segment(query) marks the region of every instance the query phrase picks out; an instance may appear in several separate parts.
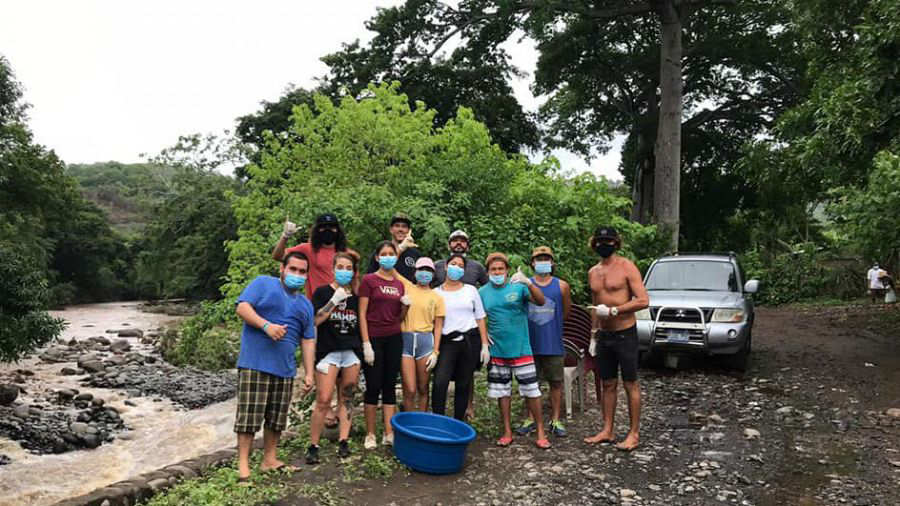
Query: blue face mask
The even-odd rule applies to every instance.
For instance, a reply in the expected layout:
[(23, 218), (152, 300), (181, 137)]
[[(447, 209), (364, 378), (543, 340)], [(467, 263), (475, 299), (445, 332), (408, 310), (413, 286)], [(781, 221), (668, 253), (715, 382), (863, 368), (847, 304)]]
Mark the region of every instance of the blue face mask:
[(292, 290), (298, 290), (303, 288), (306, 281), (306, 277), (304, 276), (290, 274), (286, 274), (284, 279), (284, 283), (286, 287)]
[(454, 265), (449, 265), (447, 268), (447, 276), (450, 280), (457, 281), (463, 277), (464, 273), (464, 268)]
[(504, 284), (507, 275), (493, 274), (489, 276), (491, 283), (492, 283), (496, 285), (500, 285)]
[(432, 281), (433, 277), (433, 273), (429, 271), (425, 270), (416, 271), (415, 276), (416, 280), (421, 284), (427, 285)]
[(396, 264), (397, 260), (397, 256), (382, 256), (378, 258), (378, 262), (381, 268), (385, 270), (392, 270)]
[(344, 286), (348, 285), (352, 280), (354, 272), (350, 270), (335, 270), (335, 280), (339, 285)]
[(538, 262), (535, 262), (534, 269), (537, 274), (548, 274), (552, 272), (552, 263), (549, 261), (542, 261)]

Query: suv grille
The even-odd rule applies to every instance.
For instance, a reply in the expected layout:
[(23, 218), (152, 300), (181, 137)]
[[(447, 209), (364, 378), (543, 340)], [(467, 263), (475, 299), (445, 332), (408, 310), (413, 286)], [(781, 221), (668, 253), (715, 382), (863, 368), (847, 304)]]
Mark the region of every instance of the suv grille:
[(660, 312), (660, 307), (652, 307), (650, 312), (653, 319), (661, 323), (655, 329), (654, 338), (660, 338), (664, 340), (668, 340), (673, 330), (668, 324), (676, 324), (676, 328), (682, 329), (674, 332), (687, 332), (689, 341), (694, 342), (702, 342), (704, 339), (704, 331), (698, 328), (686, 329), (677, 325), (678, 324), (693, 324), (699, 327), (701, 323), (708, 323), (714, 310), (713, 308), (700, 308), (701, 313), (695, 308), (689, 308), (667, 307)]

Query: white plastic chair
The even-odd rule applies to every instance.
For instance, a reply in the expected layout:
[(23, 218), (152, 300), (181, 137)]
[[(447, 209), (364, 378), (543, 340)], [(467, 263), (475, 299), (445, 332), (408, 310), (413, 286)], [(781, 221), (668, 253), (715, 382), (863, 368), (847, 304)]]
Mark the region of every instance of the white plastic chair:
[(564, 343), (567, 355), (573, 356), (576, 360), (576, 366), (564, 366), (564, 392), (566, 407), (566, 414), (567, 418), (572, 418), (573, 414), (573, 388), (577, 389), (577, 395), (580, 414), (584, 414), (584, 408), (586, 401), (586, 376), (584, 366), (584, 355), (581, 350), (566, 340)]

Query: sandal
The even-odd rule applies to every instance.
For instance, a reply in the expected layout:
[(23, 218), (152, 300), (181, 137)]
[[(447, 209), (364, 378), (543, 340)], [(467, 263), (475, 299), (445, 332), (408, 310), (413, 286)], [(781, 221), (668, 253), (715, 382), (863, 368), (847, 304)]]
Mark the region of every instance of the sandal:
[(238, 487), (248, 488), (253, 486), (249, 476), (245, 477), (238, 477), (237, 484)]
[(538, 448), (543, 449), (550, 449), (552, 445), (551, 444), (548, 439), (544, 438), (545, 439), (537, 439), (535, 443)]
[(501, 437), (496, 441), (496, 445), (502, 447), (507, 447), (512, 443), (513, 439), (512, 437)]

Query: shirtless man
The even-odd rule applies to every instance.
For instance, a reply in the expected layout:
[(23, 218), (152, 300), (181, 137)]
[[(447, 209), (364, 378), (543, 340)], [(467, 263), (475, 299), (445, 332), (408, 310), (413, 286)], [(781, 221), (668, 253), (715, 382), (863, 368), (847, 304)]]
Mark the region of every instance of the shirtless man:
[(626, 438), (615, 446), (618, 450), (631, 451), (639, 445), (640, 389), (637, 379), (638, 351), (638, 340), (634, 313), (648, 306), (649, 300), (640, 272), (632, 262), (616, 253), (621, 247), (621, 240), (616, 230), (608, 226), (599, 226), (590, 239), (590, 245), (602, 259), (588, 271), (588, 280), (592, 294), (593, 309), (592, 318), (592, 336), (589, 351), (595, 358), (595, 369), (602, 378), (603, 429), (595, 435), (584, 440), (588, 444), (615, 443), (614, 424), (617, 395), (617, 378), (620, 370), (629, 407), (630, 428)]

